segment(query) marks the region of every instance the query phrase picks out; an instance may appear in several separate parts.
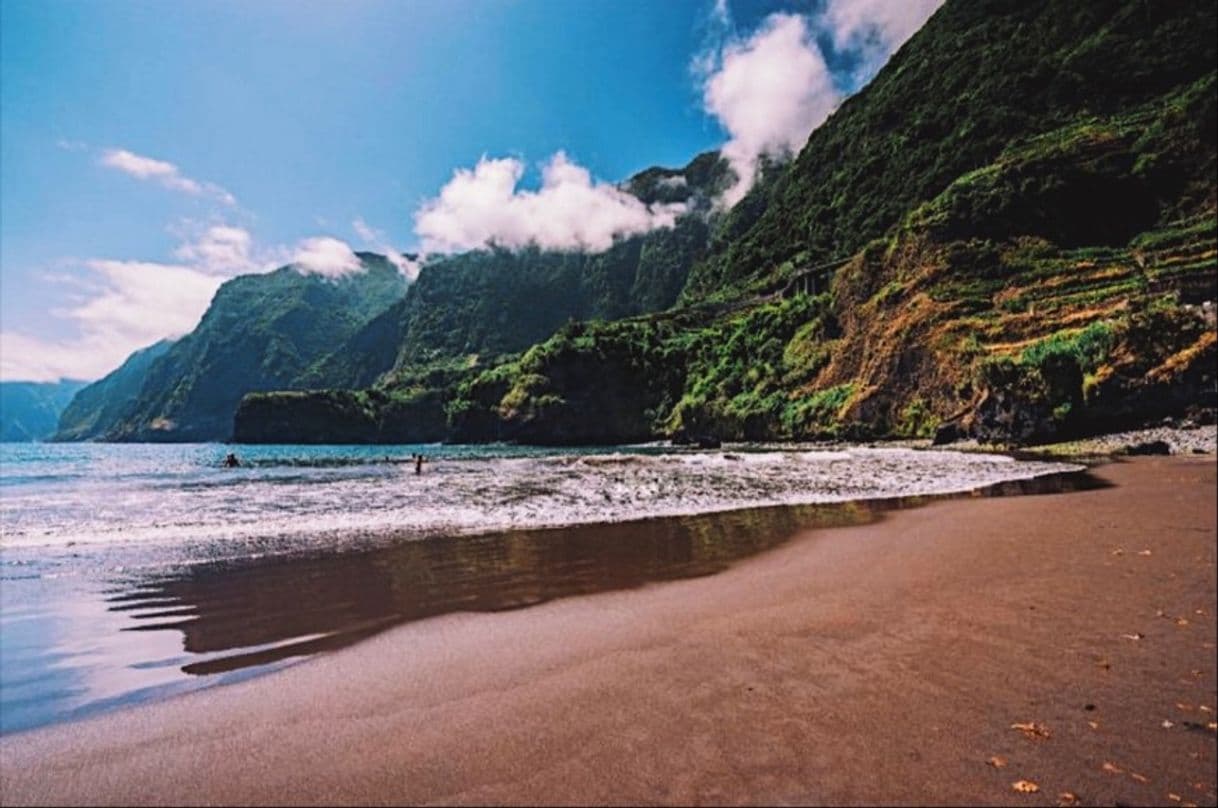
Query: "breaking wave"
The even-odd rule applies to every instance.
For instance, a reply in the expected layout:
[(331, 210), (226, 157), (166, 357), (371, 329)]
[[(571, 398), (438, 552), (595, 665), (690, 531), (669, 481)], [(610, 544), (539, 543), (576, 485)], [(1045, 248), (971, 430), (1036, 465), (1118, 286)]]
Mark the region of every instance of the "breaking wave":
[[(229, 543), (238, 555), (269, 537), (287, 538), (301, 546), (332, 543), (351, 535), (411, 538), (716, 512), (753, 507), (962, 492), (996, 483), (1079, 469), (1064, 463), (1016, 461), (1008, 456), (886, 447), (730, 447), (722, 451), (686, 451), (655, 445), (592, 450), (547, 450), (514, 446), (239, 447), (243, 467), (224, 470), (220, 461), (229, 448), (219, 445), (6, 445), (0, 447), (0, 505), (5, 549), (108, 543)], [(417, 451), (428, 456), (422, 474), (416, 474), (412, 459)]]

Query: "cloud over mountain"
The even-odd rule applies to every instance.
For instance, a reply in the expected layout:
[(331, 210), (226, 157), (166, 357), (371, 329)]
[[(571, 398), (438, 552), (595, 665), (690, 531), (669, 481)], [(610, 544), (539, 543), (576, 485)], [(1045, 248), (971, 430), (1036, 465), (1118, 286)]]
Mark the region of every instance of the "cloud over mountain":
[(803, 16), (778, 13), (767, 18), (758, 30), (746, 39), (724, 45), (702, 87), (704, 107), (726, 128), (730, 138), (721, 150), (739, 179), (726, 193), (723, 201), (729, 206), (739, 201), (753, 184), (761, 156), (783, 156), (798, 150), (811, 132), (831, 114), (840, 100), (829, 69)]
[[(776, 13), (766, 18), (755, 31), (744, 37), (732, 35), (732, 15), (725, 0), (717, 0), (707, 21), (712, 34), (710, 45), (694, 56), (691, 66), (700, 84), (704, 109), (718, 120), (730, 137), (721, 149), (739, 179), (725, 194), (722, 201), (727, 207), (739, 201), (753, 185), (762, 156), (782, 157), (797, 153), (814, 129), (824, 123), (848, 93), (868, 81), (898, 47), (923, 25), (944, 0), (830, 0), (819, 15)], [(828, 37), (837, 53), (851, 55), (857, 65), (848, 73), (834, 75), (818, 43), (818, 37)]]
[(424, 203), (415, 213), (415, 230), (427, 252), (449, 252), (491, 246), (517, 248), (533, 245), (546, 249), (603, 251), (611, 247), (615, 238), (638, 234), (662, 227), (671, 227), (684, 209), (683, 205), (647, 205), (612, 184), (594, 181), (589, 171), (558, 151), (543, 165), (541, 187), (535, 191), (518, 188), (526, 166), (517, 158), (482, 158), (473, 169), (458, 168), (438, 196)]
[(347, 243), (335, 238), (322, 236), (304, 239), (296, 247), (291, 259), (292, 264), (301, 272), (336, 278), (362, 271), (363, 267), (358, 257)]
[(942, 4), (943, 0), (902, 0), (896, 3), (889, 0), (830, 0), (824, 11), (824, 24), (832, 36), (835, 47), (839, 50), (852, 50), (860, 53), (861, 63), (855, 81), (858, 85), (870, 79), (895, 51), (918, 30)]

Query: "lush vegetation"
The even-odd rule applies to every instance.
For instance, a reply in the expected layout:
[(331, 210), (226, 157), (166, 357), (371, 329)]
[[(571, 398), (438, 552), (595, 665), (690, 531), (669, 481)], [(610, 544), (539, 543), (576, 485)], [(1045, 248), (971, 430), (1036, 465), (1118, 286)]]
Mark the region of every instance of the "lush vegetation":
[[(847, 257), (886, 232), (919, 203), (933, 199), (960, 176), (991, 163), (1003, 150), (1023, 139), (1089, 116), (1109, 115), (1163, 95), (1212, 71), (1216, 60), (1216, 21), (1212, 4), (1201, 2), (1146, 3), (1139, 0), (1097, 0), (1081, 3), (1065, 0), (980, 0), (948, 1), (865, 89), (845, 102), (828, 123), (815, 131), (793, 165), (766, 190), (733, 211), (721, 226), (708, 259), (694, 268), (685, 297), (694, 299), (763, 281), (786, 262), (797, 265)], [(1088, 204), (1104, 201), (1080, 186), (1077, 191)]]
[[(735, 209), (718, 214), (700, 203), (679, 228), (621, 244), (600, 256), (489, 252), (460, 257), (424, 276), (402, 307), (402, 336), (394, 373), (381, 379), (381, 398), (343, 399), (343, 407), (359, 406), (370, 440), (399, 423), (439, 424), (449, 439), (571, 443), (632, 441), (666, 435), (777, 438), (973, 435), (985, 440), (1027, 442), (1214, 407), (1216, 336), (1212, 304), (1218, 292), (1216, 52), (1218, 9), (1199, 0), (1155, 4), (1134, 0), (950, 0), (866, 87), (817, 130), (792, 164), (766, 164), (761, 180)], [(680, 173), (656, 168), (632, 178), (629, 188), (648, 201), (701, 200), (724, 183), (723, 162), (703, 155)], [(243, 406), (237, 421), (258, 437), (258, 406), (285, 422), (317, 401), (270, 398)], [(813, 295), (795, 281), (813, 269), (834, 276)], [(414, 408), (395, 416), (389, 401), (407, 390)], [(420, 374), (442, 364), (452, 373), (423, 383)], [(685, 197), (698, 176), (703, 196)]]

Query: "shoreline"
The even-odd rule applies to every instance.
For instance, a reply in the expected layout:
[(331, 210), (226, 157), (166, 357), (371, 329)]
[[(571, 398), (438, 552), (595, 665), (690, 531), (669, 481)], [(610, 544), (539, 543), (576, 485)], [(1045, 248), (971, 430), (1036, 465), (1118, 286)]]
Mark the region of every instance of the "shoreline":
[[(1210, 457), (1140, 458), (1092, 470), (1113, 486), (1061, 495), (946, 500), (887, 514), (878, 521), (808, 533), (712, 576), (557, 600), (527, 609), (485, 614), (460, 613), (414, 622), (265, 677), (0, 739), (5, 803), (394, 802), (480, 803), (919, 802), (1052, 804), (1067, 790), (1084, 802), (1215, 802), (1213, 711), (1215, 707), (1215, 464)], [(1050, 728), (1050, 738), (1031, 741), (1009, 725), (1033, 721)], [(1029, 796), (1010, 790), (1015, 779), (1036, 781), (1041, 791)]]
[[(101, 577), (76, 589), (56, 587), (56, 580), (10, 580), (3, 593), (5, 614), (21, 614), (17, 623), (5, 622), (0, 644), (0, 689), (0, 727), (0, 736), (72, 722), (274, 672), (361, 641), (403, 624), (459, 611), (494, 612), (523, 608), (559, 599), (715, 574), (785, 543), (803, 532), (873, 522), (890, 512), (953, 498), (1030, 495), (1090, 489), (1102, 484), (1080, 465), (1073, 470), (1018, 477), (964, 491), (852, 500), (804, 505), (776, 505), (694, 514), (430, 538), (298, 552), (213, 558), (204, 562)], [(84, 646), (93, 659), (86, 670), (65, 669), (53, 662), (40, 671), (38, 656), (69, 659)], [(61, 634), (60, 613), (75, 625), (72, 641), (36, 641), (40, 624), (52, 638)], [(57, 677), (52, 687), (38, 686), (39, 673)], [(96, 696), (71, 696), (76, 687)], [(111, 560), (129, 565), (121, 554)]]

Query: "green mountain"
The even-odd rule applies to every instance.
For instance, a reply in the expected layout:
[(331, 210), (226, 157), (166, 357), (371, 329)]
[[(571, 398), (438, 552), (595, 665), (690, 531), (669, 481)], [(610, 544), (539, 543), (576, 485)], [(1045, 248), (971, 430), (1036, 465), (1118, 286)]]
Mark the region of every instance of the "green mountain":
[(152, 345), (136, 351), (119, 367), (101, 379), (79, 390), (58, 417), (58, 426), (53, 439), (61, 441), (95, 440), (135, 406), (150, 367), (174, 345), (173, 340), (162, 340)]
[(494, 327), (493, 310), (476, 301), (435, 320), (432, 332), (456, 335), (447, 343), (403, 340), (396, 371), (373, 390), (289, 398), (265, 395), (245, 399), (235, 421), (237, 436), (248, 441), (343, 430), (344, 440), (436, 432), (452, 440), (514, 440), (544, 443), (620, 442), (669, 435), (712, 433), (725, 438), (885, 437), (936, 434), (1012, 442), (1036, 441), (1215, 408), (1214, 306), (1218, 273), (1218, 206), (1215, 183), (1217, 12), (1212, 2), (949, 0), (863, 91), (844, 103), (789, 165), (769, 167), (765, 179), (729, 213), (707, 218), (707, 249), (692, 264), (677, 308), (655, 315), (608, 309), (567, 325), (522, 353), (426, 377), (417, 364), (434, 357), (420, 350), (440, 343), (449, 356), (482, 344), (507, 352), (511, 345), (472, 341), (466, 335)]
[(131, 441), (192, 441), (225, 440), (231, 435), (233, 411), (243, 395), (254, 390), (299, 389), (310, 384), (329, 387), (330, 381), (314, 372), (335, 349), (403, 297), (408, 283), (386, 258), (370, 253), (359, 253), (362, 269), (336, 279), (301, 272), (289, 265), (266, 274), (236, 277), (221, 286), (197, 327), (149, 362), (135, 356), (128, 362), (146, 366), (138, 394), (130, 401), (130, 389), (118, 390), (125, 402), (113, 401), (104, 389), (81, 391), (94, 400), (104, 399), (105, 416), (88, 423), (64, 420), (60, 435), (66, 439), (89, 437), (104, 440)]
[(715, 153), (705, 153), (680, 169), (651, 168), (629, 179), (621, 187), (647, 203), (685, 203), (687, 210), (672, 227), (617, 241), (609, 250), (593, 254), (579, 251), (487, 249), (447, 257), (427, 263), (403, 300), (369, 323), (317, 367), (309, 388), (378, 386), (366, 395), (331, 391), (314, 395), (250, 396), (250, 407), (258, 407), (259, 417), (243, 419), (242, 424), (258, 423), (257, 433), (235, 432), (237, 440), (271, 440), (276, 442), (434, 440), (447, 434), (444, 406), (448, 384), (475, 369), (497, 366), (572, 321), (609, 320), (663, 310), (675, 304), (694, 263), (706, 254), (715, 199), (732, 181), (727, 164)]
[(695, 262), (705, 254), (708, 236), (707, 217), (715, 197), (731, 181), (726, 164), (716, 153), (705, 153), (682, 169), (651, 168), (629, 179), (622, 187), (646, 203), (685, 203), (689, 213), (678, 218), (675, 226), (620, 240), (605, 252), (484, 249), (448, 257), (424, 267), (401, 307), (401, 331), (395, 365), (399, 373), (440, 360), (471, 356), (492, 357), (518, 352), (547, 337), (569, 320), (609, 320), (666, 309), (675, 303)]
[[(685, 296), (694, 299), (763, 284), (793, 267), (847, 258), (895, 227), (912, 208), (937, 196), (961, 175), (989, 164), (1018, 141), (1046, 133), (1088, 116), (1110, 116), (1169, 93), (1211, 72), (1216, 62), (1214, 10), (1198, 2), (1143, 3), (1132, 0), (1036, 0), (980, 0), (973, 2), (948, 1), (863, 90), (843, 103), (830, 122), (814, 132), (792, 165), (774, 183), (734, 209), (716, 240), (710, 258), (696, 267)], [(1103, 188), (1075, 188), (1087, 205), (1103, 204)]]
[(88, 383), (74, 380), (62, 380), (49, 383), (27, 382), (0, 382), (0, 442), (24, 442), (45, 440), (54, 433), (60, 413), (68, 404), (75, 393)]

